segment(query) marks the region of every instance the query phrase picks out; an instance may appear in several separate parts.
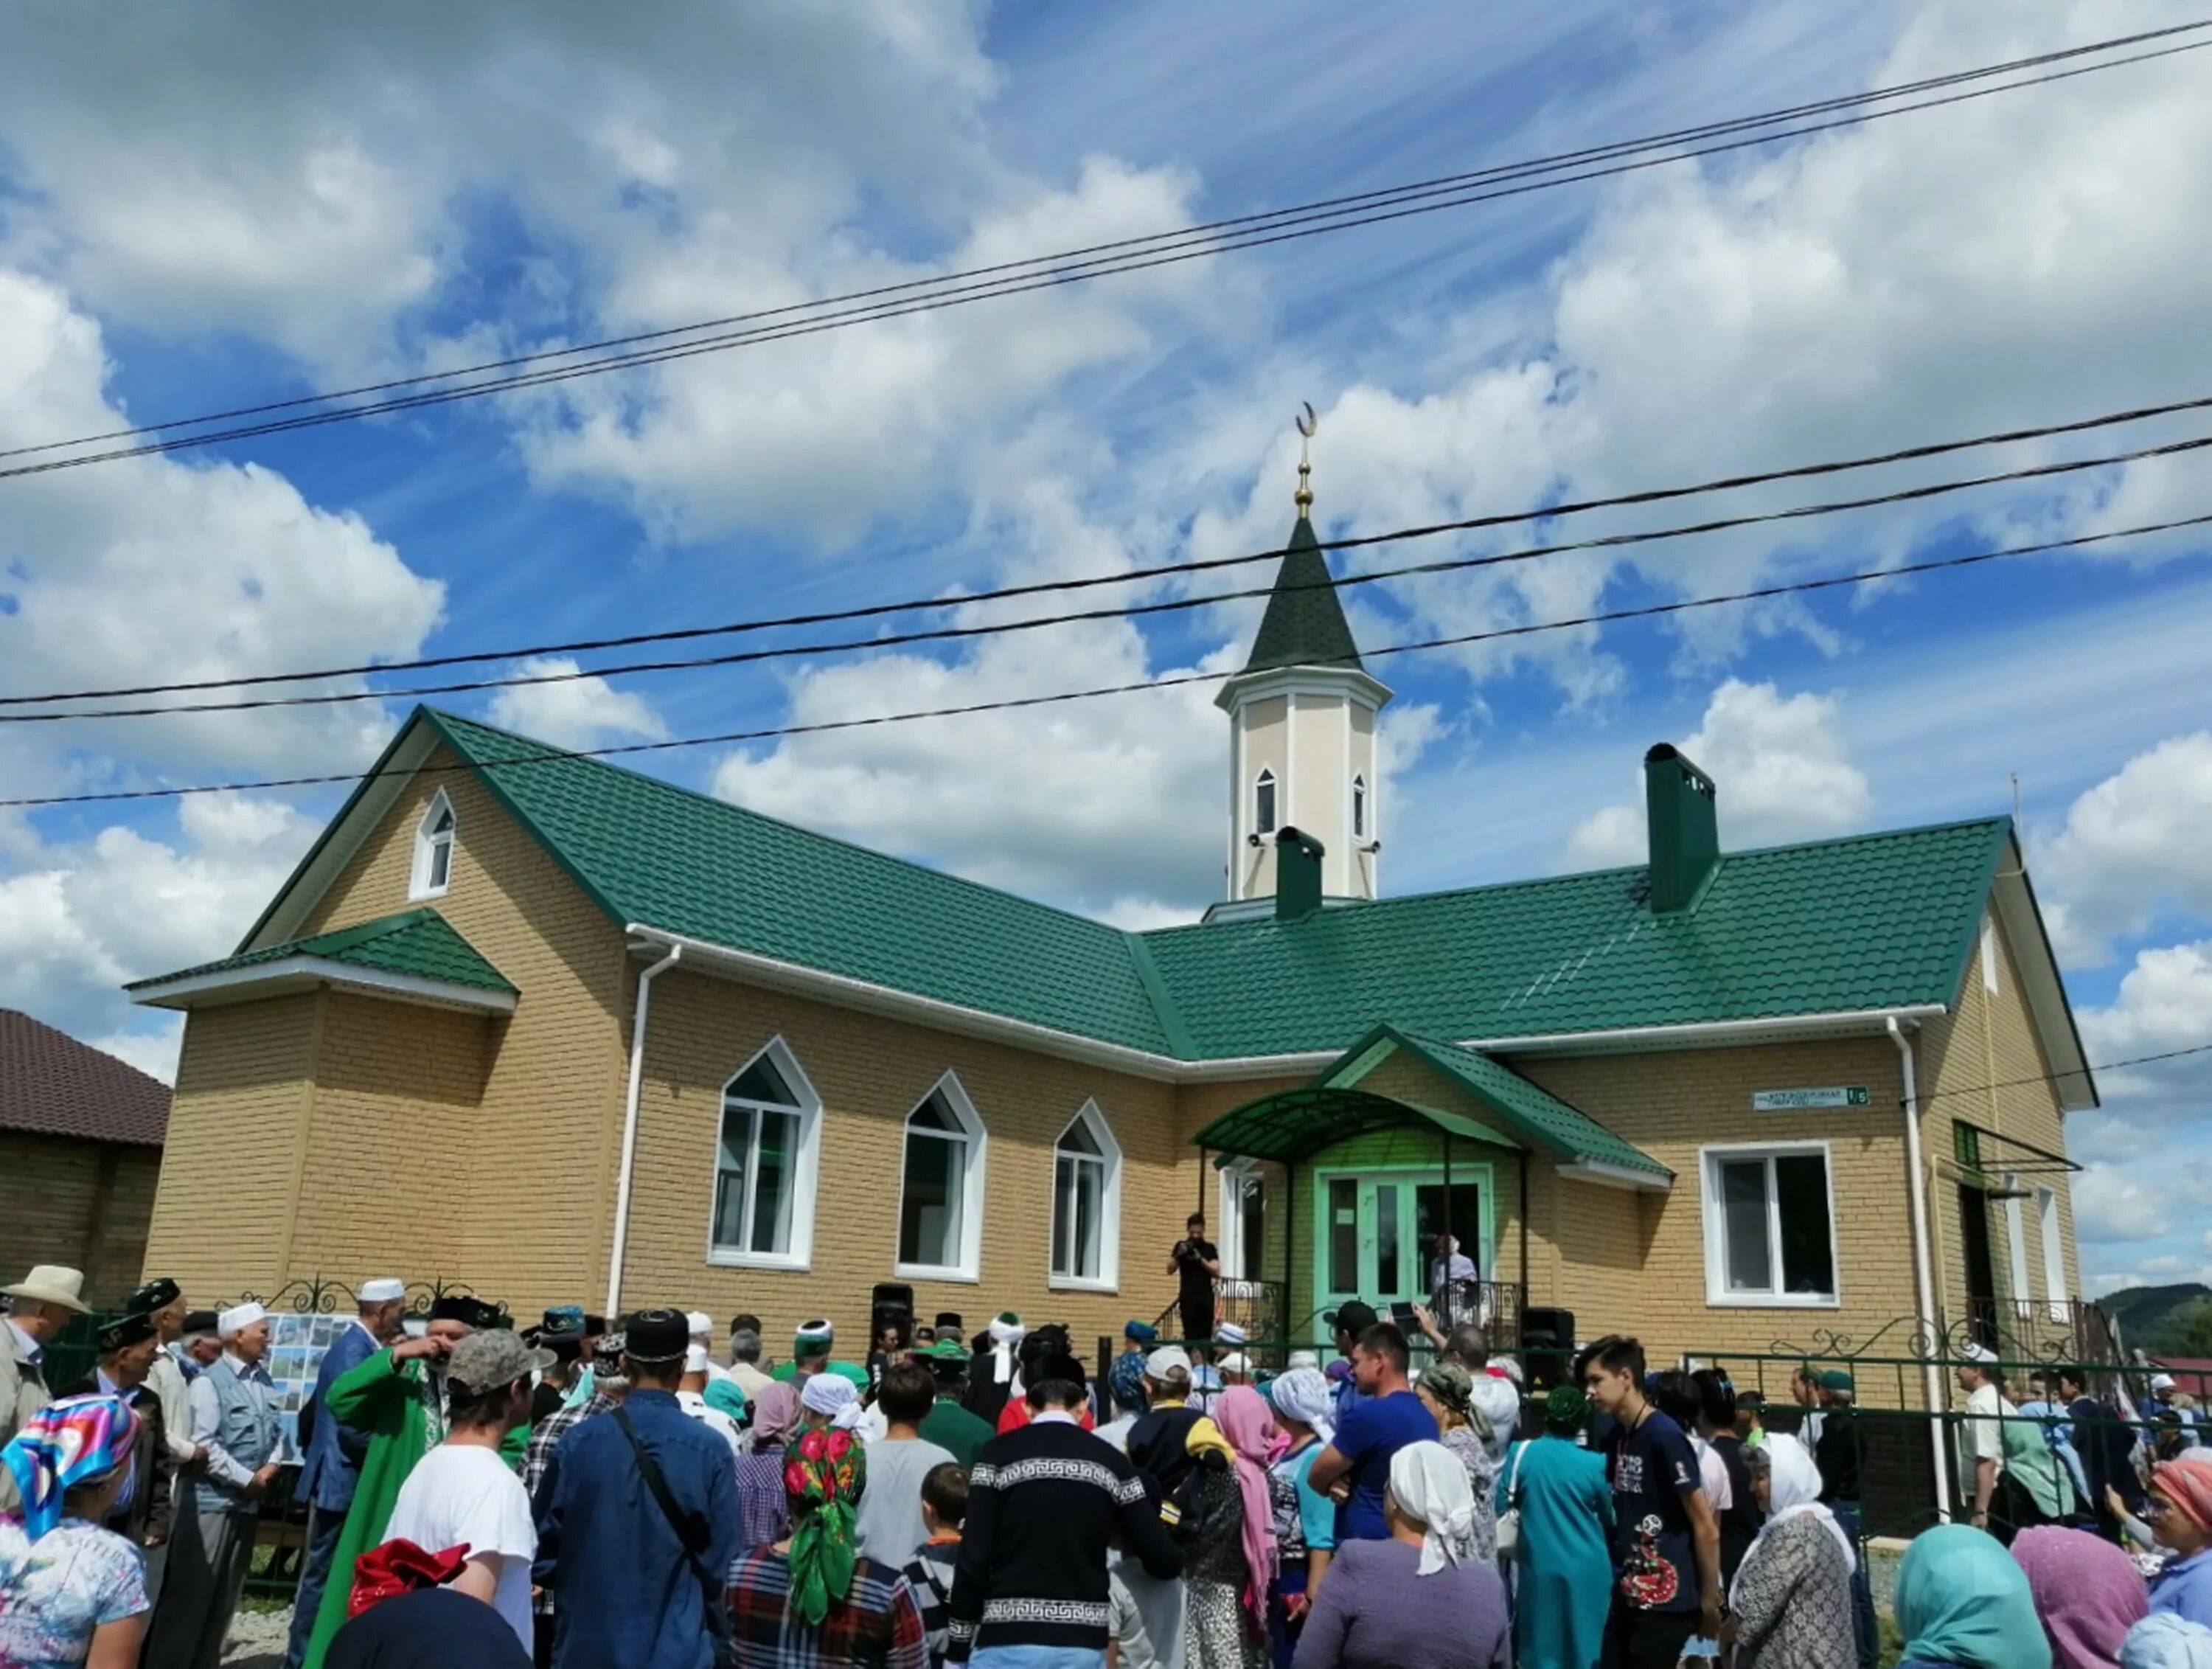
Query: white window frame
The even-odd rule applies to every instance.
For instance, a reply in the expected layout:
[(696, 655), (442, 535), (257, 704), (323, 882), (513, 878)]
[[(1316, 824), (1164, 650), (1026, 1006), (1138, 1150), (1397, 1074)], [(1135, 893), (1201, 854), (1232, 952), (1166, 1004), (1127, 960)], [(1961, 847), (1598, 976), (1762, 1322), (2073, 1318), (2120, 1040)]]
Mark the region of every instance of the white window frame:
[(1993, 996), (1998, 994), (2001, 986), (1996, 926), (1993, 919), (1985, 919), (1980, 936), (1979, 950), (1982, 979), (1986, 992)]
[(2040, 1185), (2035, 1188), (2048, 1312), (2051, 1320), (2063, 1324), (2071, 1321), (2071, 1298), (2066, 1276), (2064, 1252), (2056, 1189)]
[(2030, 1282), (2020, 1180), (2017, 1176), (2007, 1173), (2002, 1179), (2006, 1196), (2003, 1201), (2012, 1297), (2018, 1313), (2024, 1319), (2033, 1299)]
[[(822, 1099), (783, 1038), (779, 1034), (750, 1057), (726, 1081), (716, 1109), (714, 1135), (716, 1158), (710, 1166), (706, 1262), (709, 1266), (799, 1270), (811, 1270), (823, 1108)], [(714, 1240), (714, 1209), (720, 1187), (720, 1149), (722, 1115), (732, 1101), (747, 1108), (787, 1113), (788, 1107), (731, 1095), (731, 1087), (765, 1057), (792, 1092), (799, 1113), (799, 1132), (793, 1165), (791, 1232), (785, 1252), (763, 1252), (719, 1246)], [(757, 1176), (758, 1125), (756, 1122), (752, 1152), (748, 1155), (744, 1237), (748, 1240)]]
[(1372, 820), (1369, 801), (1368, 787), (1364, 774), (1355, 772), (1351, 783), (1352, 836), (1354, 842), (1368, 840)]
[[(1827, 1141), (1711, 1145), (1701, 1148), (1699, 1163), (1707, 1307), (1819, 1309), (1840, 1309), (1844, 1298), (1844, 1277), (1836, 1214), (1834, 1162), (1831, 1145)], [(1817, 1154), (1822, 1159), (1826, 1184), (1831, 1261), (1835, 1291), (1829, 1294), (1730, 1292), (1726, 1282), (1725, 1223), (1719, 1185), (1720, 1164), (1757, 1158), (1769, 1160), (1768, 1220), (1771, 1264), (1778, 1282), (1783, 1270), (1779, 1214), (1771, 1161), (1778, 1157)]]
[[(442, 787), (434, 793), (416, 825), (408, 897), (411, 902), (443, 897), (450, 890), (458, 847), (458, 813)], [(441, 845), (445, 850), (446, 872), (444, 880), (434, 883), (431, 880), (436, 851)], [(452, 818), (452, 827), (441, 833), (433, 831), (441, 815)]]
[[(1280, 784), (1271, 768), (1263, 765), (1254, 779), (1252, 807), (1254, 832), (1264, 838), (1274, 835), (1282, 826), (1282, 796)], [(1261, 815), (1261, 794), (1263, 789), (1271, 792), (1273, 800), (1270, 815), (1264, 819)]]
[[(894, 1273), (897, 1278), (974, 1283), (979, 1281), (988, 1135), (982, 1119), (954, 1071), (947, 1069), (917, 1101), (901, 1122), (899, 1150), (900, 1198), (892, 1222)], [(949, 1265), (908, 1263), (897, 1258), (903, 1218), (907, 1145), (915, 1136), (911, 1118), (933, 1098), (940, 1098), (964, 1133), (965, 1157), (961, 1177), (962, 1204), (957, 1262)], [(923, 1140), (945, 1140), (935, 1133), (923, 1132)]]
[(1255, 1273), (1243, 1268), (1243, 1182), (1265, 1177), (1255, 1161), (1238, 1159), (1219, 1166), (1217, 1174), (1216, 1243), (1220, 1251), (1224, 1281), (1257, 1278)]
[[(1109, 1124), (1094, 1099), (1087, 1099), (1054, 1139), (1052, 1152), (1052, 1203), (1048, 1246), (1048, 1288), (1054, 1290), (1113, 1293), (1118, 1291), (1121, 1212), (1123, 1154)], [(1060, 1273), (1050, 1266), (1058, 1242), (1058, 1215), (1062, 1206), (1058, 1181), (1059, 1143), (1061, 1136), (1079, 1124), (1086, 1129), (1099, 1148), (1104, 1162), (1104, 1182), (1100, 1205), (1099, 1273), (1095, 1278)]]

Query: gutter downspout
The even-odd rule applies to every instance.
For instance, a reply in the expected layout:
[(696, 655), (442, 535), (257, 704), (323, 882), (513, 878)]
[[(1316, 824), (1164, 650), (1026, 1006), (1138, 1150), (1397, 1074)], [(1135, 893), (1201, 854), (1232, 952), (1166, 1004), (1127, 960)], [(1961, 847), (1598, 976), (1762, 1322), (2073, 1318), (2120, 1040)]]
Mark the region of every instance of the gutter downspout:
[(678, 963), (683, 953), (682, 945), (670, 945), (664, 958), (640, 972), (634, 1014), (623, 1142), (617, 1182), (617, 1193), (605, 1314), (611, 1318), (618, 1314), (632, 1186), (634, 1158), (641, 1111), (642, 1078), (651, 985), (655, 978)]
[(1923, 1393), (1929, 1416), (1930, 1455), (1939, 1519), (1948, 1521), (1952, 1514), (1946, 1460), (1945, 1422), (1939, 1417), (1942, 1398), (1942, 1374), (1933, 1355), (1941, 1343), (1936, 1334), (1934, 1288), (1914, 1050), (1896, 1015), (1886, 1019), (1886, 1028), (1899, 1052), (1917, 1300), (1921, 1319), (1930, 1328), (1931, 1354), (1923, 1365)]

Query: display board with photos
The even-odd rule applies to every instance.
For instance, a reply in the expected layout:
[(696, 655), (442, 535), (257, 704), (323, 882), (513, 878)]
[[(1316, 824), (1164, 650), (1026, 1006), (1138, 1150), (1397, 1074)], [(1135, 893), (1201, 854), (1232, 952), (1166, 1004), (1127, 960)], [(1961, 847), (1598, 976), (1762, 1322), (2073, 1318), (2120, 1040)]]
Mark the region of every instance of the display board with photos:
[(312, 1398), (323, 1356), (331, 1344), (357, 1323), (348, 1314), (270, 1314), (270, 1348), (264, 1364), (276, 1389), (287, 1447), (295, 1456), (301, 1453), (298, 1428), (301, 1410)]

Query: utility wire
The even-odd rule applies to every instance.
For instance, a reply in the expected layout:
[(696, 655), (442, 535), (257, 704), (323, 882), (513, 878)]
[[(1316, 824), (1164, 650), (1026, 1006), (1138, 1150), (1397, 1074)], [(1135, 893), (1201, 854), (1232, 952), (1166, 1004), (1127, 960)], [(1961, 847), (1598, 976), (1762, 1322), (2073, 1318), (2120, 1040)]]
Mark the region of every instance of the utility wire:
[[(854, 653), (921, 643), (983, 638), (1072, 624), (1133, 618), (1183, 612), (1286, 592), (1330, 590), (1409, 576), (1431, 576), (1518, 563), (1553, 556), (1701, 535), (1922, 500), (1996, 484), (2020, 481), (2194, 452), (2212, 447), (2212, 435), (2105, 456), (2050, 463), (1867, 496), (1656, 529), (1626, 532), (1468, 557), (1440, 559), (1288, 586), (1263, 586), (1156, 601), (961, 626), (946, 626), (832, 642), (772, 646), (707, 655), (545, 673), (527, 673), (395, 690), (365, 689), (149, 707), (0, 712), (0, 725), (156, 716), (410, 699), (486, 690), (567, 683), (594, 678), (703, 669), (816, 655)], [(1367, 536), (1367, 542), (1423, 537), (1439, 529), (1413, 529)]]
[(1302, 216), (1403, 200), (1492, 181), (1794, 120), (2110, 52), (2212, 27), (2212, 20), (2203, 20), (1865, 91), (1563, 153), (1205, 222), (795, 303), (483, 362), (476, 364), (120, 429), (68, 440), (0, 450), (2, 460), (380, 393), (811, 312), (896, 295), (907, 295), (1121, 251), (1155, 249), (1243, 228), (1273, 226)]
[(2201, 1045), (2117, 1060), (2085, 1064), (2082, 1069), (1950, 1088), (1923, 1093), (1917, 1099), (1923, 1104), (1936, 1099), (2073, 1079), (2083, 1079), (2094, 1074), (2212, 1053), (2212, 1042)]
[[(884, 602), (841, 609), (604, 637), (307, 670), (46, 693), (0, 696), (0, 709), (67, 701), (118, 699), (423, 670), (538, 655), (591, 652), (954, 607), (1211, 571), (1279, 559), (1282, 546), (1235, 556), (1160, 564), (1117, 572), (1031, 582), (963, 594)], [(1930, 459), (1964, 451), (2057, 436), (2212, 408), (2212, 395), (2132, 408), (2088, 417), (1719, 478), (1399, 529), (1382, 533), (1316, 540), (1323, 551), (1349, 550), (1403, 539), (1662, 503), (1705, 494)]]
[[(0, 809), (27, 809), (66, 805), (149, 801), (198, 795), (366, 783), (377, 778), (517, 768), (570, 760), (603, 758), (865, 728), (900, 722), (1032, 708), (1132, 693), (1223, 682), (1242, 674), (1234, 671), (1182, 673), (1106, 686), (852, 718), (580, 749), (560, 749), (533, 744), (530, 753), (445, 765), (242, 781), (219, 783), (0, 800)], [(2054, 540), (1762, 587), (1706, 597), (1669, 601), (1382, 647), (1349, 656), (1317, 660), (1314, 665), (1411, 654), (1617, 622), (1662, 617), (1723, 605), (1753, 601), (1970, 567), (2212, 523), (2212, 511), (2202, 515)]]
[[(1863, 124), (1889, 116), (1933, 108), (2203, 48), (2212, 42), (2199, 40), (1884, 109), (1867, 109), (1833, 119), (1482, 192), (1462, 192), (1434, 200), (1346, 217), (1333, 212), (1305, 216), (1323, 223), (1254, 228), (1190, 248), (1135, 259), (1104, 258), (1012, 282), (995, 281), (953, 287), (902, 302), (870, 304), (771, 328), (748, 330), (696, 341), (352, 406), (0, 469), (0, 480), (290, 431), (497, 393), (547, 387), (606, 371), (651, 365), (971, 303), (1434, 212)], [(2179, 28), (2212, 27), (2209, 20)], [(81, 443), (59, 442), (40, 450)]]

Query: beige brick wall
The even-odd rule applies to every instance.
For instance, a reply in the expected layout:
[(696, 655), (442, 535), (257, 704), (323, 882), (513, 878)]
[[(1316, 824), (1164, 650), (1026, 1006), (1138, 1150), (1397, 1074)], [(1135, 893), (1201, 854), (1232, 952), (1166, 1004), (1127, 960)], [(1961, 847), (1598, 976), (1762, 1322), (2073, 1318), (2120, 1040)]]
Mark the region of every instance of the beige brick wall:
[(0, 1133), (0, 1268), (12, 1282), (34, 1264), (56, 1264), (79, 1269), (86, 1276), (85, 1296), (94, 1307), (112, 1307), (138, 1282), (161, 1157), (160, 1149), (11, 1131)]
[(289, 1228), (289, 1203), (310, 1104), (319, 998), (310, 994), (199, 1011), (189, 1017), (144, 1260), (149, 1271), (178, 1279), (193, 1304), (212, 1303), (248, 1289), (267, 1292), (282, 1283)]

